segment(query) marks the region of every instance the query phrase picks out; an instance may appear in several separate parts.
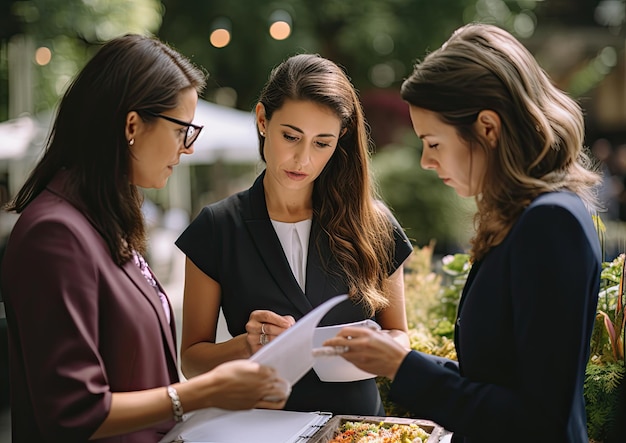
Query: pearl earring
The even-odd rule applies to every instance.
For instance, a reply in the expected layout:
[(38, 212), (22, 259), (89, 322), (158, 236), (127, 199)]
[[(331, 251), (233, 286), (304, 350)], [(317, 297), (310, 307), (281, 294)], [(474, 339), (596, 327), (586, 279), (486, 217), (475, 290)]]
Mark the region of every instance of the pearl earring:
[(128, 142), (129, 146), (133, 146), (135, 142), (134, 138), (131, 138)]
[(260, 131), (260, 135), (263, 137), (265, 137), (265, 135), (266, 135), (264, 131)]

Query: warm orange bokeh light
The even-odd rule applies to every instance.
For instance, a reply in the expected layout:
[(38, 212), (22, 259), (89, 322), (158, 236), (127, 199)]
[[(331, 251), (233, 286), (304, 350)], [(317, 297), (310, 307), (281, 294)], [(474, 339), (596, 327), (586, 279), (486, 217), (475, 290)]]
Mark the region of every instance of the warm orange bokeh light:
[(287, 22), (283, 21), (276, 21), (270, 26), (269, 30), (270, 36), (276, 40), (283, 40), (288, 38), (291, 32), (291, 26)]
[(45, 47), (41, 47), (36, 50), (35, 55), (35, 61), (38, 65), (43, 66), (47, 65), (51, 60), (52, 56), (51, 50), (49, 48)]
[(229, 31), (225, 29), (216, 29), (211, 33), (210, 38), (210, 42), (213, 46), (218, 48), (222, 48), (228, 45), (231, 39), (231, 36)]

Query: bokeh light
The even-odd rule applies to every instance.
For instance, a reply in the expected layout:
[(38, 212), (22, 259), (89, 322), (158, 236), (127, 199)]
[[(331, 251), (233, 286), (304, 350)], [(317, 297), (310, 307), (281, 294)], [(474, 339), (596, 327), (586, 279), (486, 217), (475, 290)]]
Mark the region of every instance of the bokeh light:
[(281, 9), (279, 9), (272, 12), (269, 18), (269, 33), (272, 38), (276, 40), (283, 40), (287, 38), (291, 35), (292, 29), (292, 17), (290, 13)]
[(276, 21), (270, 25), (269, 32), (272, 38), (276, 40), (283, 40), (289, 37), (291, 33), (291, 27), (288, 22), (282, 21)]
[(219, 17), (213, 21), (210, 27), (211, 31), (209, 38), (211, 45), (217, 48), (222, 48), (227, 46), (230, 42), (232, 37), (231, 32), (232, 27), (231, 23), (229, 19), (225, 17)]
[(611, 71), (617, 64), (618, 57), (616, 49), (611, 46), (606, 46), (599, 51), (596, 57), (591, 60), (584, 68), (579, 71), (572, 77), (568, 90), (575, 97), (579, 97), (598, 85)]
[(387, 63), (375, 64), (371, 69), (369, 76), (372, 83), (377, 87), (383, 88), (388, 87), (395, 81), (396, 75), (394, 67)]
[(52, 57), (52, 53), (50, 49), (46, 47), (39, 47), (35, 52), (35, 61), (38, 65), (43, 66), (47, 65), (51, 61)]
[(230, 43), (231, 37), (230, 32), (226, 29), (217, 29), (210, 33), (210, 44), (217, 48), (222, 48), (226, 46)]
[(530, 38), (534, 34), (536, 26), (535, 17), (528, 12), (523, 12), (515, 16), (513, 23), (513, 27), (517, 36), (523, 38)]
[(394, 49), (394, 40), (389, 34), (380, 32), (374, 38), (372, 42), (373, 48), (378, 54), (383, 55), (387, 55), (392, 53)]

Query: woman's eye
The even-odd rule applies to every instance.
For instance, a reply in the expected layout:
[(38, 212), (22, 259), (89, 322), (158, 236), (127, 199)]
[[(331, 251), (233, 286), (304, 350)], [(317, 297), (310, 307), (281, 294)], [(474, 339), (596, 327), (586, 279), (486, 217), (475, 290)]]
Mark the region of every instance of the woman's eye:
[(439, 145), (437, 144), (429, 144), (429, 148), (433, 149), (437, 149)]
[(290, 135), (285, 133), (284, 135), (283, 135), (286, 140), (291, 141), (296, 141), (297, 139), (297, 137), (293, 136)]
[(322, 148), (330, 147), (331, 145), (328, 143), (323, 142), (319, 141), (315, 143), (317, 144), (317, 145)]

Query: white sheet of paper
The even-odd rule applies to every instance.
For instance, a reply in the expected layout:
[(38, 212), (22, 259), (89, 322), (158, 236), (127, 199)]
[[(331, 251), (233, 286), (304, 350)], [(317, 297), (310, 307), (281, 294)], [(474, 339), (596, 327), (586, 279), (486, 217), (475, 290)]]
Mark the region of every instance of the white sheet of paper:
[[(374, 378), (376, 375), (362, 370), (339, 355), (337, 356), (324, 356), (316, 357), (313, 366), (314, 370), (320, 379), (325, 382), (348, 382)], [(317, 327), (314, 332), (313, 343), (313, 347), (321, 347), (323, 342), (336, 336), (340, 330), (347, 326), (351, 326), (368, 327), (380, 330), (380, 326), (375, 322), (370, 319), (352, 323), (321, 327)]]
[(313, 367), (314, 359), (312, 352), (315, 329), (325, 314), (334, 306), (347, 299), (348, 295), (339, 295), (323, 303), (303, 317), (293, 326), (278, 336), (252, 356), (250, 360), (275, 368), (279, 374), (293, 385), (307, 372)]
[[(347, 299), (348, 295), (340, 295), (328, 300), (308, 313), (288, 329), (258, 351), (249, 359), (264, 365), (274, 367), (280, 376), (293, 385), (307, 372), (313, 367), (314, 359), (312, 352), (314, 331), (316, 327), (327, 312), (336, 305)], [(185, 415), (184, 421), (176, 425), (161, 439), (159, 443), (169, 443), (176, 440), (187, 441), (187, 433), (193, 430), (209, 428), (213, 426), (213, 422), (219, 417), (224, 415), (231, 416), (236, 412), (215, 408), (208, 408)], [(273, 422), (265, 422), (260, 424), (260, 429), (264, 431), (275, 426)], [(215, 442), (217, 440), (194, 440)], [(265, 440), (273, 443), (280, 440)]]

